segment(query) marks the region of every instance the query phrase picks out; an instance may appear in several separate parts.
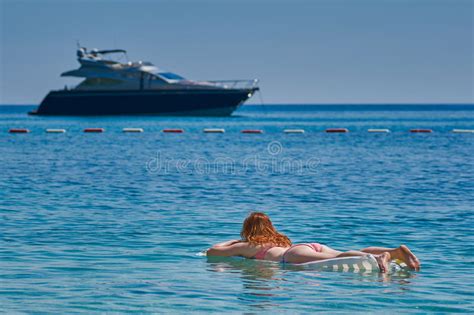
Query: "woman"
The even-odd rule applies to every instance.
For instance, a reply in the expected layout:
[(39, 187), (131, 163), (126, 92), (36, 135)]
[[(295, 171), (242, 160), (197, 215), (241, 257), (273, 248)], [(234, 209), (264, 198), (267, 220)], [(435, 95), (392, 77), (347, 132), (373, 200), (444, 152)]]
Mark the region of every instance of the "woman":
[(266, 214), (259, 212), (253, 212), (244, 221), (241, 233), (241, 240), (233, 240), (217, 244), (207, 250), (207, 256), (240, 256), (257, 259), (274, 261), (286, 263), (302, 263), (339, 257), (364, 256), (371, 254), (375, 257), (379, 265), (381, 272), (387, 272), (389, 260), (398, 259), (404, 262), (411, 269), (419, 270), (420, 263), (416, 256), (411, 252), (407, 246), (403, 245), (397, 248), (392, 248), (370, 247), (357, 251), (340, 252), (327, 246), (316, 243), (292, 244), (289, 238), (275, 229), (270, 219)]

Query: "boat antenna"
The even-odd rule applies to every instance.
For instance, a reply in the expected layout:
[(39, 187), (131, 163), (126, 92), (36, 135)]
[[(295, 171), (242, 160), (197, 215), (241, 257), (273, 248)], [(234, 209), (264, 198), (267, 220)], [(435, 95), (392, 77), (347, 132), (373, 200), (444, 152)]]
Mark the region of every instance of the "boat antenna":
[(76, 54), (77, 54), (78, 59), (84, 58), (85, 54), (86, 56), (87, 50), (85, 47), (81, 47), (79, 40), (76, 40), (77, 50)]

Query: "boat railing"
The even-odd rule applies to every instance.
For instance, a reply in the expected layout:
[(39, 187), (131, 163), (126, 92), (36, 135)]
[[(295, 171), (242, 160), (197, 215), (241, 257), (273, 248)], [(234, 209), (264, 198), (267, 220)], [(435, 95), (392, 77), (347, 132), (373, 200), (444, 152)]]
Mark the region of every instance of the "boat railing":
[(258, 79), (255, 79), (251, 80), (224, 80), (206, 81), (206, 83), (210, 83), (216, 86), (224, 88), (233, 89), (248, 89), (258, 87), (259, 80)]

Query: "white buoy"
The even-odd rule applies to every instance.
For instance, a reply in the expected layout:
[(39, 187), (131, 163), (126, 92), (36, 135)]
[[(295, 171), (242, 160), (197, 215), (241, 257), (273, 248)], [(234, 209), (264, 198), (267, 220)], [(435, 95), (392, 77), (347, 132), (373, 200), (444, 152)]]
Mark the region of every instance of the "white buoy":
[(141, 128), (123, 128), (123, 132), (136, 133), (140, 133), (145, 131)]
[(225, 133), (225, 129), (215, 128), (207, 128), (202, 131), (205, 133)]
[(64, 133), (67, 131), (64, 129), (46, 129), (46, 133)]
[(368, 132), (375, 133), (390, 133), (390, 130), (388, 129), (368, 129)]
[(452, 132), (455, 133), (474, 133), (474, 130), (472, 129), (453, 129)]
[(302, 129), (286, 129), (282, 132), (289, 134), (302, 134), (306, 132)]

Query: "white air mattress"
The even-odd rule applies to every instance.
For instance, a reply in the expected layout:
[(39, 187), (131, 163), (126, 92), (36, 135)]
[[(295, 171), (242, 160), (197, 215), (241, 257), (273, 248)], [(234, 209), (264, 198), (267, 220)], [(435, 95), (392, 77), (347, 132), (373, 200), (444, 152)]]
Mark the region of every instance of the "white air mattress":
[(318, 270), (350, 272), (379, 272), (380, 270), (378, 264), (376, 260), (372, 255), (361, 257), (349, 257), (337, 258), (322, 260), (299, 264), (293, 264), (291, 265), (302, 267), (306, 270)]

